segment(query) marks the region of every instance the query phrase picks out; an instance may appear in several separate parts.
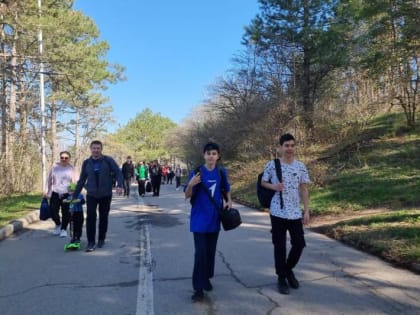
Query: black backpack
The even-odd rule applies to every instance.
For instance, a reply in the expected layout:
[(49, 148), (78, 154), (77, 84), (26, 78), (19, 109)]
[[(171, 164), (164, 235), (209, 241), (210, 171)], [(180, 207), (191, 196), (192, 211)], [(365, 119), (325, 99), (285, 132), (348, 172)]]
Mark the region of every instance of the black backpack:
[[(263, 173), (263, 172), (258, 175), (257, 182), (257, 196), (260, 203), (262, 207), (266, 208), (270, 208), (271, 201), (276, 191), (263, 187), (261, 184)], [(280, 182), (282, 182), (282, 174), (280, 160), (278, 159), (274, 159), (277, 176)], [(282, 194), (280, 191), (280, 196), (281, 208), (283, 208), (284, 207)]]

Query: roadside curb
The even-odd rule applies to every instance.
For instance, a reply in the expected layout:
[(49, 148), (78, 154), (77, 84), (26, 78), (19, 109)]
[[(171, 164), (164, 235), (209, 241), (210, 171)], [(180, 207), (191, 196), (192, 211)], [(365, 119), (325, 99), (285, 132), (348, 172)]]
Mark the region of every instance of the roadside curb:
[(5, 227), (0, 228), (0, 241), (1, 241), (7, 238), (13, 234), (21, 230), (31, 224), (35, 222), (39, 221), (39, 210), (34, 210), (22, 218), (8, 222), (10, 223), (4, 226)]

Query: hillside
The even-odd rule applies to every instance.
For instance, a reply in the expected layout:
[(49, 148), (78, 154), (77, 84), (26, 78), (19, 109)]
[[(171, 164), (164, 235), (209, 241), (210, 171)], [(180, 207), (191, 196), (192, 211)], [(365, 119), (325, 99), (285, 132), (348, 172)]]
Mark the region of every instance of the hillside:
[[(307, 163), (313, 183), (311, 187), (311, 209), (313, 214), (318, 215), (335, 214), (380, 208), (393, 209), (420, 207), (420, 127), (410, 131), (404, 130), (404, 117), (400, 114), (392, 114), (375, 118), (354, 141), (354, 134), (351, 139), (345, 140), (334, 146), (319, 146), (301, 151), (307, 152), (307, 156), (297, 156)], [(255, 194), (255, 185), (256, 175), (261, 171), (265, 161), (258, 161), (247, 166), (246, 172), (242, 171), (232, 174), (234, 179), (234, 195), (236, 199), (259, 208)]]
[[(310, 189), (311, 227), (317, 231), (344, 242), (357, 248), (374, 254), (388, 261), (420, 273), (420, 189), (420, 126), (411, 131), (404, 128), (404, 117), (400, 114), (390, 114), (373, 119), (361, 133), (332, 146), (319, 146), (299, 151), (308, 153), (297, 157), (307, 163), (313, 184)], [(247, 171), (239, 171), (232, 175), (233, 193), (235, 200), (260, 209), (255, 192), (256, 176), (261, 171), (265, 161), (259, 161), (249, 165)]]

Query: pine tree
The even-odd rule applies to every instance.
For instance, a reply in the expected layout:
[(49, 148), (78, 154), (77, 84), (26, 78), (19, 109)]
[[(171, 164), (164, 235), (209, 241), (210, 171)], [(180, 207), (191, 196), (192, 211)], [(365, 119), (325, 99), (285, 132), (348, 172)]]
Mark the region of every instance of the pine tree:
[(345, 57), (345, 45), (343, 35), (339, 28), (333, 26), (335, 18), (336, 1), (314, 0), (260, 0), (261, 12), (246, 29), (245, 43), (256, 46), (263, 53), (275, 52), (277, 61), (287, 64), (287, 72), (281, 75), (288, 89), (288, 93), (292, 95), (302, 111), (302, 116), (309, 131), (313, 128), (313, 115), (315, 103), (322, 97), (322, 84), (332, 71), (343, 64)]

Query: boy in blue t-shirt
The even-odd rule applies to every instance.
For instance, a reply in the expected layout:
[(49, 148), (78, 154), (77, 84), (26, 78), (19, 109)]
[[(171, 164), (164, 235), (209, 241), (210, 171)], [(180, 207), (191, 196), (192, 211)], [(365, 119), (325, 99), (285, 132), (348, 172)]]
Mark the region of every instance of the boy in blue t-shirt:
[(71, 244), (76, 244), (80, 248), (80, 240), (82, 233), (82, 229), (84, 221), (83, 208), (83, 204), (85, 204), (85, 200), (83, 195), (79, 194), (77, 198), (72, 200), (72, 194), (76, 188), (76, 183), (71, 183), (68, 188), (69, 192), (69, 198), (65, 201), (70, 203), (69, 209), (71, 214), (71, 229), (72, 227), (71, 236), (72, 238), (70, 243), (67, 246)]
[(210, 281), (214, 274), (215, 257), (217, 241), (220, 229), (220, 221), (217, 210), (203, 189), (208, 189), (215, 202), (221, 207), (223, 206), (222, 197), (222, 186), (226, 199), (226, 208), (232, 208), (232, 203), (230, 191), (230, 184), (227, 178), (226, 170), (218, 167), (217, 162), (220, 158), (220, 151), (219, 146), (215, 143), (210, 142), (205, 145), (203, 151), (205, 163), (199, 168), (199, 172), (190, 174), (188, 184), (185, 188), (185, 198), (191, 198), (192, 204), (190, 222), (190, 231), (193, 232), (195, 249), (193, 278), (192, 278), (194, 293), (192, 296), (192, 301), (201, 301), (204, 296), (203, 290), (212, 291), (212, 285)]

